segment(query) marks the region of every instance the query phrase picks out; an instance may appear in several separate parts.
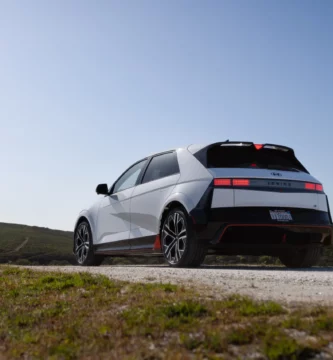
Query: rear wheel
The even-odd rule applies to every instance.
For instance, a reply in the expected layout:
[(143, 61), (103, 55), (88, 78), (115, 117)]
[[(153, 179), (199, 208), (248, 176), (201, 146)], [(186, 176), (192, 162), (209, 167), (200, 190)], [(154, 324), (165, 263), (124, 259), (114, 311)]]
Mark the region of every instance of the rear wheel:
[(315, 265), (319, 262), (322, 252), (322, 247), (318, 246), (312, 246), (314, 247), (302, 248), (297, 248), (290, 252), (281, 254), (279, 257), (280, 261), (286, 266), (292, 268), (309, 268)]
[(164, 256), (169, 265), (176, 267), (196, 267), (201, 265), (205, 258), (206, 253), (206, 249), (203, 243), (199, 242), (192, 227), (192, 224), (188, 216), (184, 210), (180, 208), (176, 208), (169, 211), (163, 223), (161, 232), (162, 248)]
[(78, 225), (75, 231), (74, 240), (74, 253), (77, 263), (82, 266), (99, 266), (103, 262), (104, 258), (103, 256), (99, 256), (94, 254), (93, 247), (92, 235), (89, 223), (86, 221), (81, 221)]

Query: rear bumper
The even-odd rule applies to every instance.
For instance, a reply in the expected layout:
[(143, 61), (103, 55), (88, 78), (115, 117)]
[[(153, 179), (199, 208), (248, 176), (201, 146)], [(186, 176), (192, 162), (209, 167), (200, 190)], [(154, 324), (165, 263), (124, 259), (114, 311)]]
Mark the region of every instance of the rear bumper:
[[(199, 209), (194, 209), (191, 213), (196, 232), (198, 238), (207, 241), (211, 247), (231, 246), (236, 243), (251, 246), (279, 246), (285, 243), (284, 239), (292, 234), (297, 234), (294, 238), (303, 236), (308, 238), (307, 243), (314, 243), (318, 242), (324, 245), (328, 245), (332, 243), (332, 237), (333, 229), (329, 213), (315, 210), (294, 208), (283, 208), (279, 209), (290, 211), (293, 221), (284, 222), (271, 219), (270, 210), (276, 210), (276, 208), (260, 207), (233, 207), (231, 208)], [(266, 242), (259, 237), (266, 238)], [(238, 235), (231, 236), (232, 232)]]

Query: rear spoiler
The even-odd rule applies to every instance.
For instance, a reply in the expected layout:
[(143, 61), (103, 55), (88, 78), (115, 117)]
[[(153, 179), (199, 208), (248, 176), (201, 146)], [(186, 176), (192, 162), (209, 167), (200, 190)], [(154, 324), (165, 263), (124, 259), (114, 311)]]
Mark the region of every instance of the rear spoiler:
[(217, 146), (226, 147), (228, 146), (253, 147), (258, 150), (262, 149), (270, 149), (274, 150), (281, 151), (295, 160), (303, 170), (304, 172), (309, 173), (307, 169), (302, 165), (296, 157), (293, 149), (288, 147), (269, 143), (263, 144), (255, 144), (252, 142), (232, 141), (226, 140), (228, 141), (214, 143), (199, 149), (198, 151), (194, 151), (193, 154), (197, 159), (199, 161), (207, 168), (207, 151), (212, 148)]
[(216, 143), (212, 145), (214, 146), (218, 145), (223, 146), (253, 146), (258, 150), (260, 150), (262, 148), (278, 150), (282, 151), (287, 152), (291, 151), (293, 154), (294, 150), (288, 147), (279, 145), (267, 143), (268, 144), (255, 144), (252, 142), (231, 141), (224, 141), (226, 142)]

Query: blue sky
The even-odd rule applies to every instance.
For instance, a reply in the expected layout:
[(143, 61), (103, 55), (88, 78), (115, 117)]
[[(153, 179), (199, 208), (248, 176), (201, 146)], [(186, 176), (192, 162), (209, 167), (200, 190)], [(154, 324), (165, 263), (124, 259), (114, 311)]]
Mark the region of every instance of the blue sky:
[(206, 1), (187, 0), (149, 1), (143, 0), (99, 1), (69, 0), (35, 1), (1, 0), (0, 7), (0, 221), (20, 223), (70, 230), (79, 211), (96, 200), (95, 187), (100, 182), (112, 183), (125, 168), (150, 153), (193, 143), (206, 143), (228, 139), (284, 144), (293, 147), (298, 157), (312, 173), (322, 181), (331, 201), (333, 197), (332, 137), (333, 133), (333, 2), (329, 0), (315, 1), (210, 0)]

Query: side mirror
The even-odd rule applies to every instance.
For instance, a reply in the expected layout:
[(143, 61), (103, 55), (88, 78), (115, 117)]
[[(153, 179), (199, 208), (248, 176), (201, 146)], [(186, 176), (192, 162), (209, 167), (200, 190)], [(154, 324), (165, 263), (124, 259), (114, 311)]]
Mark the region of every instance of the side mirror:
[(99, 195), (108, 195), (109, 193), (108, 185), (106, 184), (99, 184), (96, 188), (96, 193)]

